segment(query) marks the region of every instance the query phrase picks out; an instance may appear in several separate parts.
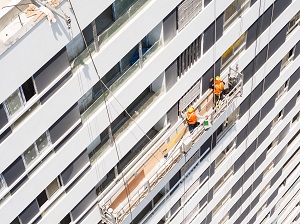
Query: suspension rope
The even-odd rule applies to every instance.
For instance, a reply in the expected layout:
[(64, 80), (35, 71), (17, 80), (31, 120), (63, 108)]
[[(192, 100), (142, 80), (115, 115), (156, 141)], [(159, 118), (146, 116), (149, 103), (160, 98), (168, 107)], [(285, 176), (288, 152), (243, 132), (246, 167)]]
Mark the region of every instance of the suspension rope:
[[(68, 0), (71, 8), (73, 12), (77, 25), (80, 31), (81, 35), (83, 39), (88, 52), (89, 56), (91, 60), (96, 73), (99, 79), (104, 86), (108, 89), (107, 87), (102, 80), (98, 72), (97, 68), (93, 59), (89, 48), (86, 40), (83, 34), (83, 32), (79, 24), (79, 22), (72, 4), (71, 0)], [(123, 184), (125, 188), (126, 197), (129, 205), (129, 208), (131, 220), (133, 219), (132, 214), (130, 203), (128, 188), (128, 186), (125, 180), (125, 178), (123, 172), (121, 172), (121, 173)], [(107, 115), (110, 125), (109, 123), (108, 129), (109, 127), (109, 132), (111, 132), (111, 119), (107, 104), (107, 100), (105, 94), (104, 95), (104, 101)], [(109, 136), (113, 143), (118, 159), (119, 163), (120, 161), (120, 157), (115, 139), (113, 135), (111, 133), (111, 136)], [(100, 182), (99, 178), (98, 179)]]

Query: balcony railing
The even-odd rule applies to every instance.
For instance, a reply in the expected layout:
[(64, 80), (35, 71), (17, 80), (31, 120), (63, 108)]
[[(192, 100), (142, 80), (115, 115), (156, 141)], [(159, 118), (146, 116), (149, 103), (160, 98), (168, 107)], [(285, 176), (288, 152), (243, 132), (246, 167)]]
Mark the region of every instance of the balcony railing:
[[(114, 196), (107, 200), (105, 204), (101, 206), (102, 212), (102, 218), (108, 223), (121, 223), (130, 213), (147, 195), (159, 182), (177, 163), (184, 155), (184, 153), (190, 150), (194, 142), (196, 142), (202, 135), (206, 129), (201, 125), (196, 128), (192, 134), (187, 133), (187, 125), (185, 125), (185, 121), (181, 121), (174, 132), (168, 134), (168, 137), (174, 136), (167, 145), (160, 146), (152, 155), (136, 172), (137, 176), (133, 178), (128, 178), (125, 190), (126, 194), (121, 197), (122, 193), (119, 189), (112, 189), (112, 192), (119, 192), (119, 194), (114, 194)], [(199, 106), (206, 111), (210, 118), (214, 121), (220, 117), (238, 96), (242, 94), (243, 80), (242, 75), (238, 74), (238, 81), (236, 84), (226, 96), (215, 110), (211, 108), (213, 104), (211, 102), (212, 100), (211, 93), (205, 96), (200, 102)], [(144, 174), (139, 177), (140, 173)], [(133, 184), (133, 182), (135, 182), (135, 188)]]
[[(83, 123), (84, 121), (85, 123), (88, 119), (90, 117), (103, 105), (104, 101), (104, 99), (109, 97), (113, 95), (123, 84), (139, 70), (139, 60), (138, 60), (113, 83), (109, 88), (109, 90), (105, 90), (99, 98), (81, 115)], [(159, 41), (155, 42), (146, 52), (143, 56), (143, 63), (147, 62), (147, 59), (151, 58), (160, 47), (162, 42), (160, 39)]]
[[(109, 39), (118, 31), (123, 27), (143, 8), (149, 0), (139, 0), (131, 6), (125, 13), (114, 22), (111, 26), (98, 36), (98, 38), (99, 48), (109, 41)], [(89, 54), (94, 55), (96, 51), (95, 44), (95, 42), (93, 42), (71, 63), (71, 66), (74, 73), (80, 66), (81, 66), (89, 60), (90, 56)]]
[[(150, 96), (149, 97), (135, 112), (131, 115), (132, 119), (130, 118), (118, 129), (114, 135), (114, 139), (118, 140), (117, 139), (124, 134), (124, 132), (128, 130), (134, 123), (138, 118), (140, 116), (157, 100), (164, 92), (164, 88), (162, 86), (159, 90)], [(90, 160), (93, 165), (101, 155), (108, 150), (111, 146), (110, 141), (107, 141), (106, 143), (95, 149), (95, 151), (93, 155), (90, 159)]]

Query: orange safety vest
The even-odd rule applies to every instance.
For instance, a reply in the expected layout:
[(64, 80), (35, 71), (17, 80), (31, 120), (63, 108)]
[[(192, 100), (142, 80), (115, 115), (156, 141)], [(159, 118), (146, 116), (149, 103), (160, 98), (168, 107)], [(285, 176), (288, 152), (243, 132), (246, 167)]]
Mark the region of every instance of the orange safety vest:
[(216, 80), (214, 84), (214, 94), (219, 95), (223, 92), (224, 88), (224, 83), (222, 81)]
[(189, 125), (190, 124), (195, 124), (197, 121), (197, 117), (195, 112), (190, 113), (188, 112), (187, 112), (186, 119)]

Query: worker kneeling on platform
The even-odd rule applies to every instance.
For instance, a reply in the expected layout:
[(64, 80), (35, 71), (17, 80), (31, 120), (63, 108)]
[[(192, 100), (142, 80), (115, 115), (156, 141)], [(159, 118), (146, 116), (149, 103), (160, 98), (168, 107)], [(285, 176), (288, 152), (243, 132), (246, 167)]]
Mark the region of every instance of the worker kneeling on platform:
[(200, 124), (197, 120), (198, 118), (201, 119), (206, 119), (209, 117), (207, 116), (202, 116), (196, 113), (193, 107), (189, 107), (187, 113), (185, 114), (184, 115), (180, 109), (179, 112), (183, 115), (181, 116), (185, 117), (188, 124), (189, 130), (191, 134), (195, 128)]
[(221, 80), (220, 76), (216, 76), (215, 78), (215, 82), (213, 78), (210, 79), (210, 88), (213, 89), (214, 94), (215, 98), (214, 96), (214, 100), (216, 107), (219, 104), (220, 100), (224, 99), (223, 98), (223, 93), (225, 85), (225, 83)]

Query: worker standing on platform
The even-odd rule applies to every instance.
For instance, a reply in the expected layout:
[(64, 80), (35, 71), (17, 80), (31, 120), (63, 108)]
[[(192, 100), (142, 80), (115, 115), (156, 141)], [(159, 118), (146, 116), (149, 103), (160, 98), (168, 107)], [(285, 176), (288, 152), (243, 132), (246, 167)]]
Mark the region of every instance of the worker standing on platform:
[(185, 114), (184, 115), (180, 109), (179, 111), (183, 117), (185, 117), (188, 124), (189, 130), (191, 134), (195, 128), (200, 124), (197, 120), (198, 118), (201, 119), (208, 119), (208, 116), (202, 116), (196, 113), (193, 107), (189, 107), (187, 113)]
[(215, 101), (215, 105), (217, 106), (219, 103), (221, 99), (222, 101), (223, 97), (223, 93), (225, 85), (225, 83), (221, 80), (220, 76), (216, 76), (215, 78), (215, 82), (213, 78), (210, 79), (210, 89), (213, 89), (214, 94), (215, 98), (214, 97)]

